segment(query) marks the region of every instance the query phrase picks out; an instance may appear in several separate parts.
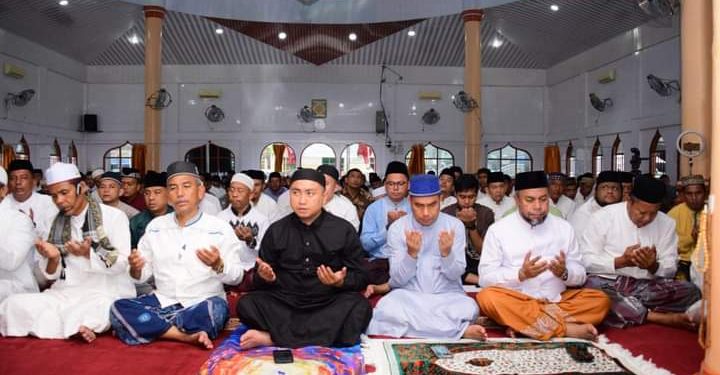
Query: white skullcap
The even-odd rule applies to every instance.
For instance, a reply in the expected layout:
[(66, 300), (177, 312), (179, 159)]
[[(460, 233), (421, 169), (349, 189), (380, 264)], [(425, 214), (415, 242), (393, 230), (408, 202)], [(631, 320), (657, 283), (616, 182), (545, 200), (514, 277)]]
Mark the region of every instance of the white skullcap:
[(4, 185), (3, 186), (7, 185), (8, 181), (8, 176), (6, 170), (2, 167), (0, 167), (0, 185)]
[(52, 185), (58, 183), (72, 180), (82, 178), (78, 169), (74, 164), (68, 163), (57, 162), (47, 169), (45, 174), (47, 186)]
[(386, 190), (384, 186), (383, 186), (373, 189), (372, 194), (373, 198), (377, 198), (378, 197), (386, 194)]
[(94, 170), (93, 170), (91, 174), (92, 179), (96, 179), (100, 177), (104, 174), (105, 171), (103, 169), (99, 168)]
[(231, 178), (231, 183), (235, 182), (239, 182), (245, 185), (246, 186), (252, 191), (254, 187), (254, 182), (252, 178), (246, 174), (244, 173), (237, 173)]

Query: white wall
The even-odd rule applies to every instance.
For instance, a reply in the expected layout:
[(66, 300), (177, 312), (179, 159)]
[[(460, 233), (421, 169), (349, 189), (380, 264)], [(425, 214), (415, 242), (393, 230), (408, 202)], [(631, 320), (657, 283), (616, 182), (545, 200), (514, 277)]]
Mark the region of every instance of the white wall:
[[(603, 147), (604, 167), (609, 169), (612, 144), (616, 136), (620, 136), (625, 156), (625, 170), (630, 170), (630, 149), (637, 146), (643, 158), (648, 156), (650, 143), (656, 131), (660, 131), (666, 143), (668, 163), (668, 173), (672, 179), (676, 179), (677, 165), (674, 141), (680, 132), (681, 109), (678, 95), (663, 98), (650, 89), (646, 79), (647, 74), (653, 74), (661, 78), (679, 80), (681, 70), (679, 29), (676, 24), (673, 28), (656, 28), (645, 26), (630, 31), (554, 66), (547, 71), (549, 102), (547, 107), (549, 122), (547, 137), (549, 143), (558, 142), (563, 160), (568, 142), (571, 139), (577, 151), (577, 174), (591, 170), (591, 150), (596, 138), (600, 139)], [(589, 93), (595, 93), (601, 98), (612, 98), (614, 106), (601, 113), (595, 110), (589, 103)], [(616, 81), (606, 84), (599, 83), (597, 79), (613, 69), (616, 74)], [(642, 161), (641, 170), (647, 172), (649, 167), (647, 161)]]

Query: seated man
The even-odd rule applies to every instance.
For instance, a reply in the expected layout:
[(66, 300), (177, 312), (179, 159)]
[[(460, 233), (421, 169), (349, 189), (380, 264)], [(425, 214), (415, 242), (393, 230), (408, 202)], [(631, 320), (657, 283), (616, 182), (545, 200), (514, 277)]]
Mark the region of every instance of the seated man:
[(241, 338), (241, 348), (246, 349), (263, 345), (275, 345), (294, 348), (308, 345), (331, 346), (351, 346), (357, 344), (371, 317), (372, 310), (367, 300), (359, 293), (368, 284), (362, 262), (363, 252), (356, 232), (350, 223), (323, 210), (323, 205), (325, 177), (319, 172), (307, 169), (299, 169), (293, 174), (290, 189), (291, 205), (294, 212), (271, 225), (263, 238), (254, 279), (258, 289), (247, 294), (238, 301), (237, 312), (240, 320), (251, 328)]
[(590, 275), (585, 286), (600, 289), (609, 295), (613, 302), (612, 310), (605, 322), (610, 326), (622, 327), (650, 322), (691, 329), (696, 328), (684, 311), (701, 297), (700, 290), (690, 282), (674, 280), (678, 256), (678, 240), (675, 230), (675, 222), (659, 211), (665, 194), (665, 184), (649, 175), (635, 177), (630, 201), (604, 207), (593, 215), (582, 236), (583, 261)]
[(487, 180), (487, 194), (477, 199), (477, 203), (493, 210), (494, 214), (494, 220), (499, 221), (509, 211), (515, 208), (515, 203), (513, 198), (506, 196), (507, 186), (502, 172), (493, 172), (488, 174)]
[(440, 173), (439, 177), (440, 181), (441, 191), (441, 210), (458, 202), (455, 196), (454, 185), (456, 181), (455, 175), (451, 168), (444, 168)]
[(23, 213), (28, 216), (35, 224), (35, 230), (38, 237), (46, 238), (50, 229), (49, 226), (58, 213), (58, 209), (49, 196), (36, 192), (34, 188), (34, 182), (32, 173), (33, 167), (30, 161), (17, 159), (11, 162), (7, 170), (8, 176), (8, 194), (4, 197), (0, 206), (6, 207)]
[(601, 292), (590, 289), (566, 289), (584, 284), (586, 276), (572, 227), (565, 220), (549, 214), (549, 198), (547, 177), (541, 171), (519, 173), (516, 177), (516, 202), (518, 210), (490, 227), (486, 235), (478, 272), (483, 289), (476, 297), (482, 311), (497, 323), (535, 339), (548, 340), (554, 337), (571, 337), (594, 340), (598, 333), (594, 326), (602, 321), (610, 306), (610, 300)]
[(692, 175), (681, 178), (682, 187), (683, 203), (677, 205), (668, 212), (668, 216), (674, 220), (676, 224), (676, 231), (678, 238), (678, 253), (679, 257), (678, 268), (675, 279), (691, 281), (691, 269), (692, 265), (691, 260), (696, 247), (700, 228), (700, 215), (703, 211), (707, 194), (704, 178), (702, 175)]
[(145, 202), (145, 209), (139, 214), (135, 216), (130, 220), (131, 239), (131, 249), (137, 248), (139, 242), (145, 232), (147, 225), (156, 217), (162, 216), (169, 212), (173, 212), (173, 208), (168, 203), (168, 195), (166, 186), (167, 182), (167, 176), (166, 172), (160, 173), (153, 171), (148, 171), (145, 176), (143, 183), (144, 188), (143, 195)]
[[(35, 265), (34, 258), (35, 243), (36, 237), (33, 224), (28, 216), (9, 208), (0, 206), (0, 217), (3, 221), (0, 230), (0, 260), (0, 302), (10, 295), (20, 293), (35, 293), (39, 291), (38, 284), (33, 274), (33, 269)], [(5, 171), (0, 166), (0, 174)]]
[(140, 213), (138, 210), (124, 202), (120, 199), (123, 193), (123, 185), (120, 174), (116, 172), (105, 172), (100, 179), (100, 183), (98, 191), (101, 199), (104, 204), (118, 209), (126, 214), (129, 220), (130, 219)]
[(275, 219), (277, 204), (274, 199), (263, 192), (265, 188), (265, 172), (258, 170), (247, 170), (242, 172), (244, 173), (253, 179), (254, 183), (253, 193), (251, 197), (251, 203), (253, 207), (265, 216), (271, 221)]
[(597, 177), (596, 186), (594, 196), (584, 203), (576, 208), (576, 209), (570, 216), (568, 220), (575, 231), (575, 235), (578, 242), (581, 238), (582, 234), (590, 220), (591, 215), (608, 205), (620, 202), (622, 198), (622, 193), (621, 176), (620, 172), (612, 171), (602, 171)]
[(488, 228), (494, 221), (494, 214), (492, 210), (486, 207), (476, 203), (479, 186), (477, 179), (472, 175), (467, 174), (461, 176), (455, 183), (454, 189), (457, 197), (457, 203), (443, 209), (442, 212), (455, 217), (462, 221), (465, 226), (466, 241), (467, 245), (465, 250), (466, 266), (466, 270), (462, 277), (463, 284), (477, 285), (479, 281), (477, 271), (483, 244), (483, 240), (486, 234)]
[(228, 318), (228, 309), (223, 284), (236, 284), (241, 281), (244, 270), (252, 267), (254, 255), (241, 253), (240, 243), (229, 224), (200, 210), (199, 205), (206, 191), (194, 164), (182, 161), (171, 163), (167, 171), (167, 184), (170, 202), (176, 211), (157, 218), (150, 223), (136, 250), (129, 256), (130, 276), (140, 282), (145, 282), (153, 274), (156, 287), (155, 293), (132, 299), (120, 299), (112, 305), (111, 318), (113, 327), (118, 338), (129, 345), (147, 344), (157, 339), (174, 340), (194, 344), (207, 349), (214, 347), (211, 340), (217, 337)]
[(36, 247), (41, 257), (39, 264), (45, 278), (55, 282), (42, 293), (14, 294), (0, 304), (0, 333), (5, 336), (23, 336), (32, 335), (42, 338), (66, 338), (78, 334), (89, 343), (95, 339), (95, 334), (107, 330), (110, 326), (109, 313), (111, 304), (117, 299), (135, 296), (135, 289), (127, 273), (127, 258), (130, 253), (130, 236), (128, 219), (125, 214), (118, 210), (100, 203), (85, 194), (80, 184), (81, 176), (75, 164), (56, 163), (46, 171), (48, 189), (54, 202), (61, 211), (52, 222), (48, 241), (37, 240)]
[(139, 171), (134, 168), (122, 168), (121, 180), (123, 192), (121, 200), (139, 211), (142, 211), (146, 208), (145, 201), (143, 194), (143, 180)]
[(564, 195), (566, 176), (559, 172), (553, 172), (549, 174), (549, 196), (552, 202), (557, 208), (561, 212), (562, 218), (567, 219), (575, 209), (576, 204), (573, 200)]
[(228, 194), (230, 205), (216, 217), (230, 224), (241, 243), (244, 252), (257, 256), (262, 239), (269, 225), (268, 219), (254, 207), (250, 204), (250, 200), (254, 186), (253, 180), (247, 175), (243, 173), (236, 173), (232, 177), (228, 190)]
[(484, 339), (486, 335), (482, 326), (474, 324), (478, 314), (478, 308), (475, 302), (465, 294), (460, 278), (466, 270), (465, 255), (465, 228), (462, 222), (454, 217), (440, 212), (440, 202), (441, 190), (438, 177), (430, 175), (415, 175), (410, 182), (410, 203), (413, 215), (401, 217), (389, 227), (387, 243), (390, 259), (390, 293), (381, 299), (375, 309), (373, 318), (368, 328), (368, 334), (398, 337), (436, 338), (457, 339), (462, 338)]

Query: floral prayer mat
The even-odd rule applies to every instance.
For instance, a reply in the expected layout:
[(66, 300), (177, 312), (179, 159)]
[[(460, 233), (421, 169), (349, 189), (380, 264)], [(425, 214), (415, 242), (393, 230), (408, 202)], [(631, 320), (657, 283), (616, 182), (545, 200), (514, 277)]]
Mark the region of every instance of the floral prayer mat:
[[(465, 374), (604, 374), (608, 375), (635, 374), (617, 359), (611, 356), (598, 345), (585, 341), (575, 341), (569, 340), (545, 342), (530, 340), (490, 340), (486, 342), (441, 343), (433, 342), (387, 342), (383, 343), (390, 365), (391, 373), (400, 375), (421, 374), (450, 374), (454, 375)], [(447, 358), (439, 358), (430, 347), (438, 344), (447, 348), (450, 354)]]
[(210, 357), (202, 366), (199, 373), (203, 375), (237, 374), (252, 375), (258, 374), (313, 375), (328, 375), (339, 374), (350, 375), (361, 374), (364, 363), (360, 345), (344, 348), (332, 348), (315, 346), (293, 349), (293, 363), (283, 364), (276, 364), (273, 359), (273, 350), (281, 349), (277, 347), (261, 347), (244, 350), (240, 349), (240, 338), (247, 330), (247, 326), (241, 325), (211, 353)]

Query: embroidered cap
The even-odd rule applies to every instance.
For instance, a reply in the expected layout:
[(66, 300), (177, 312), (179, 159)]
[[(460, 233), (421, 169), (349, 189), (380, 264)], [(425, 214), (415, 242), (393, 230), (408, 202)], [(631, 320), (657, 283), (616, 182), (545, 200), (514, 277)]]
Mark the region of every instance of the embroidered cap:
[(169, 165), (167, 169), (167, 179), (168, 183), (173, 177), (180, 175), (189, 175), (197, 178), (201, 178), (200, 177), (197, 167), (193, 163), (184, 161), (176, 161)]
[(566, 177), (563, 173), (559, 172), (551, 172), (550, 174), (549, 172), (548, 179), (550, 181), (559, 181), (564, 182), (566, 178)]
[(69, 181), (82, 178), (76, 165), (68, 163), (57, 162), (47, 169), (45, 173), (46, 178), (46, 182), (48, 186), (62, 182)]
[(246, 174), (244, 173), (237, 173), (232, 177), (231, 182), (231, 184), (236, 182), (241, 183), (247, 187), (250, 191), (252, 191), (254, 187), (254, 182), (252, 178)]
[(415, 197), (425, 197), (429, 196), (438, 195), (441, 193), (441, 190), (438, 177), (433, 175), (425, 174), (419, 174), (421, 175), (416, 175), (411, 178), (410, 181), (409, 195)]
[(705, 185), (705, 181), (703, 176), (701, 175), (693, 175), (689, 176), (685, 176), (681, 178), (681, 182), (684, 188), (685, 187), (693, 185)]

